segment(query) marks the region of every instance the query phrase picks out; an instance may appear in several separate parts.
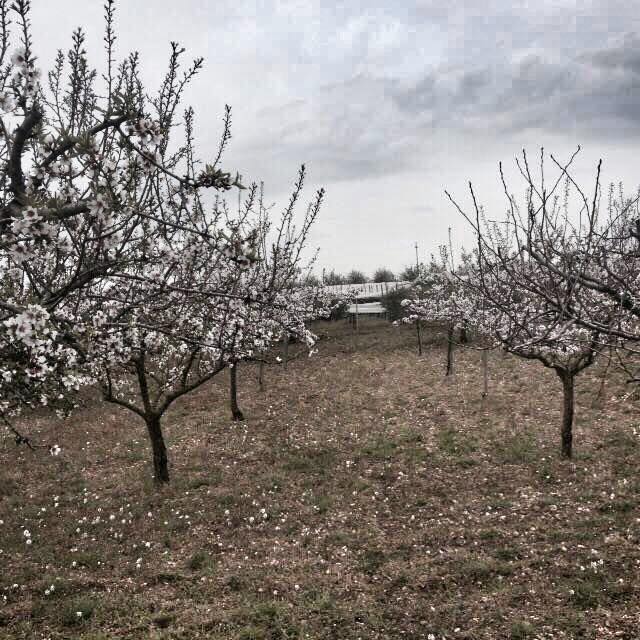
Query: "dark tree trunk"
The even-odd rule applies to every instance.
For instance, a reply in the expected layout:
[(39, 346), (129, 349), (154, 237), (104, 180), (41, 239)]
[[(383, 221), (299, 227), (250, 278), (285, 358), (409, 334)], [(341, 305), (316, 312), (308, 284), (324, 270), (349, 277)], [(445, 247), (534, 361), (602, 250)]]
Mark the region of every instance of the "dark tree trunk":
[(422, 356), (422, 345), (421, 324), (419, 318), (416, 322), (417, 333), (418, 355)]
[(460, 344), (466, 344), (468, 343), (468, 339), (466, 323), (464, 321), (460, 328), (460, 332), (459, 339)]
[(244, 417), (243, 412), (239, 409), (237, 399), (237, 373), (238, 363), (235, 363), (234, 366), (230, 367), (230, 404), (233, 421), (243, 421)]
[(483, 385), (482, 398), (486, 398), (488, 394), (488, 356), (487, 349), (482, 349), (482, 361), (483, 381)]
[(561, 379), (563, 386), (563, 411), (561, 433), (561, 449), (562, 457), (567, 458), (572, 458), (572, 446), (573, 434), (572, 430), (574, 417), (574, 387), (575, 373), (564, 370), (557, 370), (558, 374)]
[(447, 341), (447, 364), (445, 376), (449, 376), (452, 372), (453, 366), (453, 343), (454, 327), (451, 323), (448, 328)]
[(261, 360), (259, 363), (258, 381), (259, 385), (259, 389), (262, 393), (265, 389), (264, 380), (264, 362)]
[(289, 347), (290, 337), (288, 333), (289, 332), (286, 332), (284, 338), (283, 350), (283, 354), (284, 368), (286, 369), (288, 365), (288, 359)]
[(153, 455), (154, 477), (156, 483), (164, 483), (169, 482), (168, 462), (167, 453), (160, 422), (160, 416), (153, 415), (146, 418), (146, 424), (151, 443)]

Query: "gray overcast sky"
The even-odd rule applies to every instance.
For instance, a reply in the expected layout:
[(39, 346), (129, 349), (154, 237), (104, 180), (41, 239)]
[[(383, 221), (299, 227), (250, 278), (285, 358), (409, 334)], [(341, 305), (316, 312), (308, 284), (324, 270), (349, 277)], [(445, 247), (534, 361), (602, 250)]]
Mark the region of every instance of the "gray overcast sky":
[[(223, 165), (255, 181), (264, 180), (268, 199), (283, 207), (302, 161), (308, 165), (307, 199), (322, 185), (328, 194), (311, 242), (322, 249), (316, 271), (324, 267), (345, 271), (355, 267), (371, 272), (382, 264), (396, 270), (415, 260), (413, 243), (418, 240), (422, 260), (447, 239), (447, 227), (452, 226), (455, 246), (473, 243), (467, 225), (444, 196), (444, 188), (466, 204), (469, 179), (491, 217), (501, 218), (505, 208), (497, 166), (502, 159), (517, 194), (524, 190), (515, 178), (513, 159), (524, 146), (535, 157), (541, 146), (563, 159), (581, 144), (577, 174), (590, 188), (598, 158), (603, 157), (605, 181), (623, 181), (628, 190), (636, 189), (640, 136), (640, 0), (421, 0), (392, 2), (311, 0), (249, 2), (242, 0), (122, 0), (117, 4), (118, 58), (138, 49), (149, 84), (155, 86), (163, 73), (171, 39), (181, 42), (190, 57), (205, 56), (205, 67), (187, 97), (197, 111), (201, 157), (215, 154), (225, 102), (233, 108), (233, 138)], [(103, 64), (103, 0), (33, 0), (33, 24), (41, 66), (47, 71), (58, 48), (68, 49), (72, 29), (83, 25), (92, 62), (99, 69)]]

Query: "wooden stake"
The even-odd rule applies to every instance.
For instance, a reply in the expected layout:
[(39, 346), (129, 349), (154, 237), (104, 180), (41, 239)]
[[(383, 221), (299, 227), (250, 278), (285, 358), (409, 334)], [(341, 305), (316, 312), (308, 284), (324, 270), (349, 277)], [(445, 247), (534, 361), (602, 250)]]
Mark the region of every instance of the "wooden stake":
[(445, 376), (448, 376), (453, 373), (453, 339), (454, 327), (452, 322), (449, 326), (448, 331), (447, 357), (447, 364)]
[(285, 333), (283, 348), (283, 354), (284, 368), (287, 369), (288, 365), (288, 359), (289, 345), (290, 337), (288, 332)]
[(482, 349), (482, 359), (483, 381), (483, 387), (482, 398), (486, 398), (488, 394), (488, 356), (487, 349)]
[(359, 327), (358, 318), (358, 298), (356, 295), (355, 302), (355, 326), (356, 334), (358, 334)]

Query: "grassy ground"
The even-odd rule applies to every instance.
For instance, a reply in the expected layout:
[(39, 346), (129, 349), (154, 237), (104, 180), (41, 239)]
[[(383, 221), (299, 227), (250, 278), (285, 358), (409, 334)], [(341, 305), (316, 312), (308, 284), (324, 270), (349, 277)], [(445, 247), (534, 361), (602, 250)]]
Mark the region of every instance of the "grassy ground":
[(247, 422), (232, 424), (227, 411), (227, 374), (175, 406), (165, 423), (171, 458), (172, 485), (157, 492), (149, 481), (149, 451), (142, 423), (132, 414), (99, 404), (78, 412), (63, 425), (44, 418), (32, 418), (24, 429), (64, 448), (57, 458), (0, 440), (0, 638), (289, 639), (394, 638), (479, 639), (640, 638), (640, 615), (640, 441), (637, 406), (620, 381), (608, 381), (599, 400), (596, 396), (603, 364), (586, 371), (578, 381), (574, 461), (559, 460), (560, 382), (539, 364), (494, 353), (490, 355), (490, 395), (482, 400), (478, 351), (456, 352), (455, 376), (445, 380), (443, 336), (427, 331), (424, 356), (415, 355), (413, 330), (365, 320), (354, 351), (348, 324), (323, 324), (319, 354), (266, 370), (267, 391), (259, 394), (253, 364), (239, 370), (240, 400)]

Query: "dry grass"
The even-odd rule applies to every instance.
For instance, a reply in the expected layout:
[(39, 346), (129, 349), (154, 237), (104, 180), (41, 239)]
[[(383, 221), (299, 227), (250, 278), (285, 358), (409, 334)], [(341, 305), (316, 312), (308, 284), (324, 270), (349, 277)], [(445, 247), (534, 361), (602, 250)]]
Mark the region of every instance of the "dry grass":
[[(640, 617), (640, 513), (638, 506), (640, 439), (635, 433), (637, 410), (619, 381), (608, 382), (597, 408), (592, 408), (601, 366), (584, 373), (578, 384), (575, 460), (559, 460), (560, 383), (538, 364), (492, 353), (490, 398), (480, 399), (479, 354), (471, 351), (457, 353), (455, 377), (445, 380), (442, 336), (431, 332), (424, 356), (414, 354), (412, 330), (365, 320), (354, 352), (347, 324), (323, 325), (320, 353), (267, 371), (267, 392), (258, 393), (255, 368), (246, 364), (239, 370), (240, 398), (247, 422), (232, 423), (226, 404), (228, 378), (223, 376), (174, 408), (165, 423), (174, 477), (170, 486), (156, 492), (149, 481), (149, 453), (142, 423), (132, 415), (99, 404), (78, 412), (65, 424), (34, 417), (28, 431), (64, 446), (59, 459), (17, 447), (8, 439), (0, 442), (0, 638), (289, 639), (395, 638), (480, 639), (639, 638)], [(34, 543), (26, 546), (23, 529), (29, 529)]]

